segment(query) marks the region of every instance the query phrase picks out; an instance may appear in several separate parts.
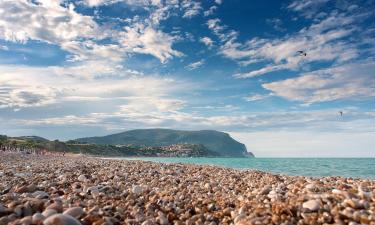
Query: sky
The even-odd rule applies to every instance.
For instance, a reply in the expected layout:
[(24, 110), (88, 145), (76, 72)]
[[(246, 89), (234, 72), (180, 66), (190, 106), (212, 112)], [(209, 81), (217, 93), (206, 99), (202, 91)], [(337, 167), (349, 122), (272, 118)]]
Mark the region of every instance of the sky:
[(187, 130), (213, 129), (227, 132), (243, 143), (258, 157), (375, 157), (375, 0), (313, 0), (268, 1), (260, 0), (75, 0), (1, 0), (0, 6), (0, 133), (10, 136), (36, 135), (52, 139), (67, 140), (81, 137), (105, 135), (140, 128), (167, 128)]

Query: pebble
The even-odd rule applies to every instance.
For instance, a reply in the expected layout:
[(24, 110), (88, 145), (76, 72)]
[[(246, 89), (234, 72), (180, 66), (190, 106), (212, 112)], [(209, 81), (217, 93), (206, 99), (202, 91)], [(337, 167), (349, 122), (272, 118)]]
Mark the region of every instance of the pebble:
[(277, 192), (273, 190), (269, 192), (267, 196), (268, 198), (273, 199), (277, 198), (278, 196)]
[(132, 188), (132, 192), (137, 195), (139, 195), (143, 193), (143, 188), (139, 185), (134, 185)]
[(32, 223), (34, 224), (38, 224), (42, 223), (45, 218), (41, 213), (35, 213), (32, 217)]
[(80, 207), (73, 207), (66, 209), (63, 214), (65, 215), (69, 215), (75, 218), (80, 218), (84, 213), (83, 209)]
[(267, 195), (272, 189), (270, 185), (265, 185), (267, 186), (264, 186), (262, 190), (260, 192), (261, 195)]
[(32, 217), (31, 216), (27, 216), (23, 218), (20, 220), (20, 223), (23, 225), (31, 225), (32, 223)]
[(309, 209), (309, 210), (314, 212), (319, 210), (320, 208), (320, 206), (319, 201), (315, 200), (310, 200), (308, 201), (303, 203), (303, 208)]
[(315, 184), (311, 183), (309, 184), (308, 184), (304, 187), (309, 191), (313, 191), (317, 188)]
[(241, 214), (239, 215), (235, 218), (233, 222), (236, 224), (237, 224), (241, 221), (246, 219), (246, 215), (245, 214)]
[(48, 209), (52, 209), (54, 210), (58, 213), (62, 213), (63, 209), (63, 207), (61, 203), (55, 202), (46, 207), (47, 211)]
[(168, 225), (169, 223), (168, 219), (166, 218), (164, 214), (160, 213), (158, 217), (155, 219), (162, 225)]
[(0, 203), (0, 214), (8, 211), (7, 208), (5, 208), (3, 204)]
[(46, 192), (42, 191), (36, 191), (32, 193), (32, 196), (35, 198), (42, 199), (50, 197), (48, 196), (50, 195)]
[(43, 211), (42, 214), (45, 218), (47, 218), (55, 214), (57, 214), (57, 211), (53, 209), (47, 209)]
[(60, 214), (56, 214), (49, 217), (45, 220), (44, 220), (43, 224), (46, 225), (81, 225), (81, 223), (76, 219), (75, 218), (68, 215)]
[(141, 225), (153, 225), (156, 223), (152, 222), (152, 220), (148, 220), (144, 221)]
[(77, 181), (85, 182), (87, 179), (85, 175), (81, 175), (80, 176), (79, 175), (77, 179), (79, 180)]

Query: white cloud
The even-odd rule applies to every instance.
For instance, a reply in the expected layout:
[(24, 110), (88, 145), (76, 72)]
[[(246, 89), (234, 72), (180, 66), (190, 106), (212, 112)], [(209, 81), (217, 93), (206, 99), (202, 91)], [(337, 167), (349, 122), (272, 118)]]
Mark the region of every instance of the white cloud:
[(287, 30), (283, 27), (283, 21), (281, 19), (277, 18), (273, 18), (271, 19), (266, 19), (266, 23), (272, 26), (276, 31), (279, 31), (282, 32)]
[(92, 7), (94, 7), (102, 5), (112, 4), (118, 2), (122, 1), (120, 0), (84, 0), (84, 2), (87, 6)]
[(330, 0), (296, 0), (298, 1), (294, 1), (289, 4), (287, 8), (296, 11), (303, 11), (315, 6), (324, 4), (328, 2)]
[(209, 19), (207, 22), (207, 24), (208, 28), (212, 30), (215, 34), (220, 34), (218, 33), (224, 30), (224, 27), (220, 25), (220, 19), (216, 18), (214, 19)]
[(144, 76), (136, 71), (132, 71), (122, 68), (112, 68), (110, 64), (100, 64), (100, 62), (92, 62), (92, 64), (86, 64), (68, 65), (63, 67), (55, 66), (46, 67), (16, 66), (0, 66), (0, 72), (2, 75), (0, 78), (0, 107), (6, 107), (13, 108), (42, 106), (48, 104), (60, 103), (64, 101), (85, 101), (91, 98), (98, 100), (112, 100), (117, 98), (125, 100), (136, 97), (147, 97), (152, 96), (156, 99), (161, 101), (167, 96), (175, 91), (183, 89), (185, 85), (169, 78), (163, 78), (156, 76)]
[(293, 0), (287, 7), (287, 9), (300, 13), (303, 16), (307, 18), (311, 18), (320, 14), (318, 13), (323, 13), (322, 7), (331, 0)]
[(204, 11), (204, 16), (209, 16), (214, 14), (214, 12), (219, 8), (216, 6), (212, 6), (208, 9), (210, 10)]
[(31, 39), (59, 45), (63, 43), (75, 40), (79, 38), (89, 38), (100, 39), (102, 36), (99, 27), (91, 17), (82, 15), (76, 12), (75, 12), (73, 4), (70, 4), (68, 8), (61, 6), (59, 0), (49, 1), (44, 1), (40, 0), (36, 2), (34, 1), (12, 0), (5, 0), (0, 2), (0, 38), (9, 41), (25, 42)]
[(184, 10), (183, 18), (191, 18), (199, 14), (200, 14), (201, 10), (203, 9), (200, 2), (195, 1), (191, 0), (183, 0), (181, 3), (182, 7), (185, 11)]
[(68, 116), (58, 117), (52, 117), (43, 119), (27, 120), (21, 120), (23, 123), (30, 126), (31, 125), (78, 125), (76, 124), (85, 125), (96, 125), (99, 121), (100, 123), (100, 119), (93, 117), (78, 116), (72, 115), (66, 115)]
[[(165, 19), (170, 15), (166, 12), (172, 7), (172, 3), (165, 7), (158, 1), (126, 1), (130, 4), (142, 4), (155, 5), (156, 9), (152, 11), (149, 18), (147, 18), (142, 21), (134, 22), (130, 25), (125, 27), (123, 31), (112, 30), (111, 26), (97, 24), (91, 16), (86, 16), (76, 12), (72, 2), (67, 8), (57, 0), (51, 1), (41, 1), (5, 0), (0, 2), (0, 39), (15, 42), (25, 43), (29, 40), (35, 40), (59, 46), (64, 50), (71, 54), (69, 60), (73, 61), (96, 60), (109, 60), (118, 62), (122, 60), (129, 54), (137, 53), (153, 55), (163, 62), (173, 57), (180, 57), (182, 53), (171, 48), (175, 38), (161, 31), (158, 27), (160, 21)], [(93, 5), (109, 4), (115, 1), (91, 1), (86, 3)], [(105, 39), (110, 39), (112, 43), (103, 44), (98, 41)]]
[(161, 4), (161, 1), (159, 0), (83, 0), (84, 4), (90, 7), (95, 7), (103, 5), (108, 5), (117, 3), (121, 2), (132, 6), (145, 6), (152, 5), (157, 6)]
[(356, 63), (333, 67), (328, 69), (324, 69), (304, 74), (302, 76), (285, 80), (262, 84), (265, 89), (272, 91), (276, 95), (294, 101), (299, 101), (310, 104), (313, 103), (347, 99), (352, 100), (364, 100), (375, 96), (375, 76), (373, 72), (375, 69), (375, 62), (356, 62)]
[[(356, 44), (345, 38), (353, 34), (358, 29), (354, 24), (356, 16), (348, 16), (341, 14), (332, 13), (331, 15), (321, 21), (301, 30), (297, 33), (293, 35), (289, 35), (284, 38), (271, 40), (265, 39), (254, 38), (243, 44), (236, 41), (237, 37), (236, 35), (224, 42), (220, 50), (221, 54), (226, 57), (237, 61), (242, 65), (246, 65), (257, 62), (273, 62), (265, 67), (257, 70), (234, 75), (238, 78), (244, 78), (257, 76), (274, 71), (286, 69), (291, 70), (295, 70), (308, 63), (323, 61), (327, 61), (341, 63), (354, 59), (358, 56), (358, 50)], [(214, 20), (209, 23), (209, 26), (219, 37), (223, 35), (222, 28), (218, 20)], [(296, 52), (301, 50), (306, 52), (307, 56), (302, 56)], [(339, 28), (336, 24), (340, 24)]]
[(175, 39), (175, 38), (161, 31), (149, 26), (145, 26), (141, 24), (137, 24), (132, 27), (124, 27), (124, 31), (120, 32), (118, 37), (122, 47), (128, 52), (140, 53), (145, 54), (149, 54), (154, 56), (159, 59), (163, 63), (173, 57), (179, 57), (183, 55), (182, 53), (172, 48), (172, 45)]
[(209, 19), (206, 24), (207, 24), (208, 28), (219, 38), (221, 42), (225, 42), (234, 38), (237, 37), (238, 33), (232, 30), (226, 32), (227, 26), (221, 24), (221, 20), (219, 18), (215, 18), (213, 19)]
[(195, 109), (214, 110), (221, 111), (234, 111), (239, 109), (239, 107), (234, 105), (228, 104), (226, 105), (213, 105), (199, 106), (192, 107)]
[(65, 51), (75, 53), (68, 58), (69, 61), (97, 61), (101, 60), (106, 61), (120, 62), (123, 58), (127, 50), (122, 48), (116, 44), (112, 44), (100, 45), (90, 40), (85, 41), (74, 41), (66, 42), (61, 44), (62, 49), (67, 50)]
[(233, 75), (233, 77), (238, 78), (250, 78), (262, 75), (266, 73), (267, 73), (283, 69), (285, 69), (287, 68), (283, 65), (271, 65), (264, 67), (258, 70), (254, 70), (249, 72), (243, 73), (238, 73)]
[(273, 95), (269, 95), (255, 94), (254, 95), (248, 96), (244, 98), (245, 100), (250, 102), (262, 100), (271, 96)]
[(8, 107), (17, 109), (18, 108), (33, 106), (41, 106), (49, 104), (54, 103), (58, 95), (58, 92), (52, 88), (44, 87), (36, 87), (38, 86), (28, 88), (9, 86), (2, 85), (0, 89), (0, 108)]
[(203, 66), (205, 62), (202, 58), (202, 60), (200, 60), (196, 62), (194, 62), (186, 66), (187, 69), (190, 70), (194, 70), (202, 66), (202, 64)]
[(212, 47), (214, 42), (211, 38), (207, 37), (202, 37), (200, 40), (200, 42), (204, 43), (206, 46), (211, 47)]

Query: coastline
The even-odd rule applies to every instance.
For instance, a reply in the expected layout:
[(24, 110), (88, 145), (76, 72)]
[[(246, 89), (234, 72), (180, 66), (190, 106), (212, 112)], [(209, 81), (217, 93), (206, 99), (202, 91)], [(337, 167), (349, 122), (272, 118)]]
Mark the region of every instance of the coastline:
[(375, 224), (375, 180), (334, 177), (313, 178), (309, 177), (279, 175), (259, 171), (239, 170), (215, 166), (183, 164), (170, 164), (145, 161), (105, 159), (75, 155), (62, 156), (48, 156), (22, 155), (14, 153), (0, 153), (0, 224), (20, 224), (29, 222), (35, 224), (64, 224), (69, 221), (73, 224), (206, 224), (214, 225), (223, 224), (333, 224)]

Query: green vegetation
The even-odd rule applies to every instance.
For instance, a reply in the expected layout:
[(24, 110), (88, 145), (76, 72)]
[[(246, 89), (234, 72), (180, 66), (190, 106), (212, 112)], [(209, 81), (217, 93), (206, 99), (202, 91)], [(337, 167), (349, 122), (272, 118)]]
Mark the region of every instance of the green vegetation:
[(209, 150), (202, 145), (196, 145), (186, 144), (182, 145), (160, 146), (156, 147), (134, 146), (130, 145), (126, 146), (87, 144), (80, 143), (75, 141), (62, 142), (58, 140), (50, 141), (46, 139), (38, 138), (10, 137), (0, 136), (0, 149), (10, 151), (21, 151), (31, 153), (38, 153), (46, 151), (53, 152), (84, 154), (90, 155), (112, 157), (142, 156), (146, 156), (153, 157), (157, 156), (174, 157), (180, 157), (185, 156), (192, 157), (215, 156), (219, 155)]
[(134, 130), (102, 137), (96, 137), (82, 138), (65, 142), (57, 140), (51, 141), (41, 137), (35, 136), (9, 137), (0, 134), (0, 148), (3, 150), (23, 151), (35, 153), (47, 151), (54, 152), (64, 152), (88, 154), (102, 156), (139, 156), (192, 157), (212, 157), (216, 156), (225, 157), (253, 157), (252, 153), (247, 153), (246, 147), (232, 138), (226, 133), (211, 130), (193, 131), (182, 131), (166, 129), (143, 129), (139, 130)]

